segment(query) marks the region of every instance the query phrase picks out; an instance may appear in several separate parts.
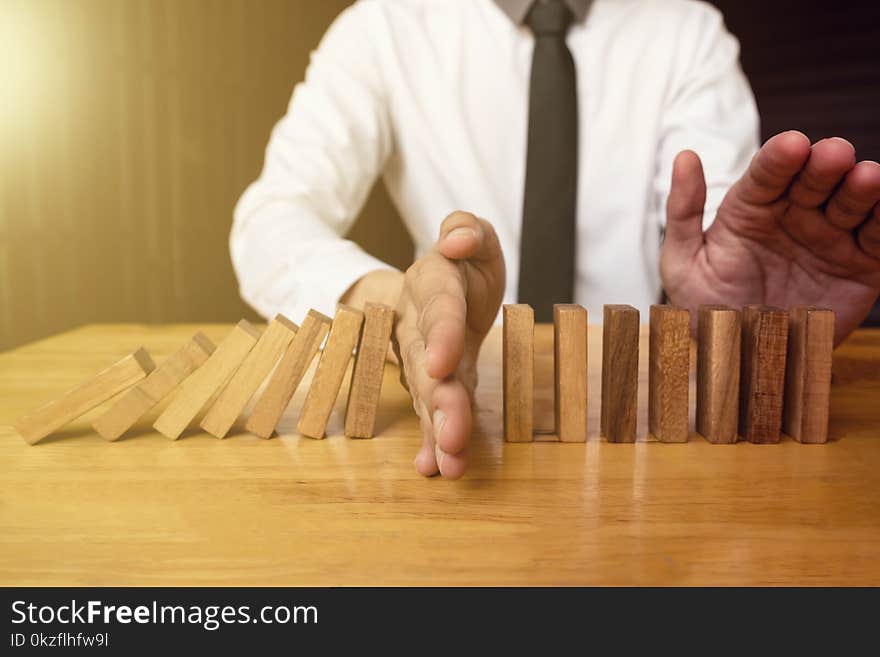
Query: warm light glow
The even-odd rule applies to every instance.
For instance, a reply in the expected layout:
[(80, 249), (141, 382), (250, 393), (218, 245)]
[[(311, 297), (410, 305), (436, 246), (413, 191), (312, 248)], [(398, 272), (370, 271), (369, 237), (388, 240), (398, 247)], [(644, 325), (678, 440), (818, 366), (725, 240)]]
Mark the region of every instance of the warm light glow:
[(40, 27), (40, 3), (23, 0), (4, 0), (0, 5), (0, 99), (0, 133), (4, 147), (9, 147), (14, 139), (23, 135), (22, 125), (31, 113), (38, 111), (37, 102), (41, 80), (45, 80), (49, 59), (46, 47), (48, 37), (47, 30)]

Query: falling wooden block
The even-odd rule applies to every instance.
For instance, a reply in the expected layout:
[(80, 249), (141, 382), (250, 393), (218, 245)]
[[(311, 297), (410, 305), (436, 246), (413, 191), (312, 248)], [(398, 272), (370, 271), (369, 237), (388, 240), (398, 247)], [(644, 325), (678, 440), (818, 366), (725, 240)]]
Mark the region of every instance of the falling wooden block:
[(199, 331), (184, 346), (170, 356), (144, 380), (121, 396), (105, 413), (95, 420), (92, 426), (104, 438), (111, 441), (117, 440), (189, 375), (204, 363), (214, 351), (215, 346), (211, 340)]
[(639, 311), (630, 305), (605, 305), (603, 321), (603, 355), (600, 423), (600, 434), (610, 442), (634, 442), (636, 435), (638, 379), (639, 329)]
[(696, 409), (696, 429), (708, 441), (715, 444), (732, 444), (737, 442), (737, 428), (739, 408), (742, 320), (740, 311), (731, 307), (722, 305), (701, 305), (698, 311), (698, 339)]
[(804, 306), (794, 306), (789, 311), (789, 323), (783, 417), (783, 431), (801, 443), (826, 443), (828, 438), (830, 392), (835, 326), (834, 311)]
[(32, 446), (53, 432), (143, 379), (148, 374), (156, 367), (146, 350), (140, 348), (65, 393), (60, 397), (45, 404), (19, 419), (15, 425), (16, 431)]
[(758, 305), (750, 305), (743, 308), (739, 430), (743, 438), (753, 443), (775, 443), (779, 441), (781, 430), (788, 329), (788, 313), (780, 308)]
[(210, 399), (237, 369), (260, 337), (260, 332), (245, 320), (241, 320), (221, 342), (204, 364), (181, 383), (175, 396), (157, 419), (153, 426), (157, 431), (174, 440), (178, 438)]
[(688, 438), (688, 403), (690, 340), (690, 315), (689, 310), (666, 305), (652, 305), (650, 309), (649, 352), (649, 432), (662, 442), (686, 442)]
[(303, 436), (318, 439), (322, 439), (354, 349), (357, 345), (365, 314), (357, 309), (339, 304), (329, 334), (303, 405), (296, 430)]
[(257, 390), (276, 364), (297, 332), (298, 326), (279, 313), (269, 324), (253, 348), (246, 357), (207, 412), (200, 425), (202, 429), (218, 438), (224, 438)]
[(526, 304), (505, 304), (503, 308), (503, 427), (505, 440), (509, 442), (532, 442), (534, 438), (534, 312), (532, 307)]
[(345, 423), (345, 436), (357, 438), (369, 438), (373, 436), (375, 421), (382, 385), (384, 368), (394, 321), (394, 310), (386, 305), (371, 303), (366, 303), (364, 311), (364, 323), (360, 341), (357, 348), (347, 404)]
[(246, 430), (262, 438), (269, 438), (273, 433), (302, 378), (318, 351), (331, 326), (331, 319), (315, 310), (310, 310), (286, 350), (245, 425)]
[(561, 442), (585, 442), (587, 433), (588, 379), (587, 327), (588, 317), (586, 309), (579, 305), (567, 304), (556, 304), (553, 309), (554, 323), (554, 376), (556, 432)]

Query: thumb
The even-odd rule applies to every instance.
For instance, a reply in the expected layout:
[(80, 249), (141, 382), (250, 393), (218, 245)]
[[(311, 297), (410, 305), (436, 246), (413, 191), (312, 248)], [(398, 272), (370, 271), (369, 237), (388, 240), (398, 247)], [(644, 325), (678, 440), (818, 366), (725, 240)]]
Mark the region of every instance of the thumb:
[(706, 197), (706, 185), (701, 162), (698, 155), (694, 151), (686, 150), (679, 153), (674, 161), (670, 191), (667, 202), (665, 239), (663, 246), (663, 256), (678, 264), (686, 262), (694, 257), (702, 245), (703, 239), (702, 222)]

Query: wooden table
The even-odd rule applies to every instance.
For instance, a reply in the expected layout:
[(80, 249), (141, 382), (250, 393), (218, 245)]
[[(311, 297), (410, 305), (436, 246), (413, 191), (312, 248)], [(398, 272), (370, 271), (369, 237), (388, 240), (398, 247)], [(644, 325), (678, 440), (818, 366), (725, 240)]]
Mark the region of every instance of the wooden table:
[[(387, 367), (376, 439), (352, 440), (341, 437), (341, 409), (334, 411), (328, 440), (316, 441), (292, 435), (303, 394), (296, 395), (281, 426), (286, 435), (266, 441), (240, 433), (222, 441), (196, 431), (173, 443), (149, 429), (155, 412), (119, 443), (107, 443), (89, 429), (90, 415), (31, 448), (7, 426), (0, 426), (0, 585), (197, 585), (604, 584), (880, 584), (880, 331), (859, 331), (836, 352), (831, 431), (835, 440), (823, 447), (796, 444), (712, 446), (694, 434), (688, 444), (661, 444), (645, 437), (646, 338), (643, 334), (639, 443), (608, 444), (597, 438), (601, 331), (590, 329), (590, 434), (587, 444), (536, 443), (507, 445), (501, 441), (500, 334), (491, 334), (483, 353), (471, 471), (459, 482), (420, 478), (411, 465), (420, 441), (417, 422), (394, 367)], [(142, 344), (159, 360), (199, 329), (220, 340), (229, 326), (93, 325), (0, 354), (0, 424), (8, 425), (19, 415)], [(552, 422), (550, 330), (538, 327), (538, 426)]]

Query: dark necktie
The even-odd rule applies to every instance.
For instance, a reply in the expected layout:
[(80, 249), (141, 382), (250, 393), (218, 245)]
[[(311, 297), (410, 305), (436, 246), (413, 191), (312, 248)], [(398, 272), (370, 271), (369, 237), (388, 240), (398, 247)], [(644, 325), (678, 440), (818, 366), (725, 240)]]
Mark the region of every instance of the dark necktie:
[(529, 303), (534, 309), (536, 321), (551, 321), (554, 303), (573, 303), (575, 269), (578, 117), (574, 60), (565, 43), (565, 35), (574, 16), (562, 0), (537, 1), (529, 12), (525, 21), (535, 35), (530, 84), (526, 178), (524, 199), (518, 295), (520, 303)]

